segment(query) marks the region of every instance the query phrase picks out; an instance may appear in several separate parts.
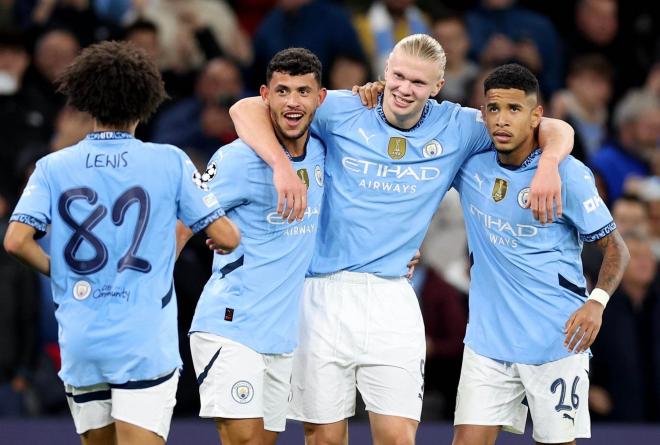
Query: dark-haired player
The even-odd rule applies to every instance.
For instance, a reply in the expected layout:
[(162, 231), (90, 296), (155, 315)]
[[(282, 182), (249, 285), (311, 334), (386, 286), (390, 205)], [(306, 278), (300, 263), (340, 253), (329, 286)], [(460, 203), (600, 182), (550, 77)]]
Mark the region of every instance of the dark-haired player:
[[(541, 153), (535, 136), (543, 111), (538, 102), (538, 82), (525, 67), (511, 63), (498, 68), (484, 81), (486, 100), (482, 114), (496, 150), (475, 155), (463, 165), (453, 184), (460, 194), (466, 224), (471, 262), (470, 313), (456, 407), (454, 445), (493, 445), (500, 430), (523, 433), (528, 409), (534, 424), (533, 436), (537, 443), (574, 444), (575, 437), (590, 437), (588, 404), (589, 348), (598, 333), (607, 301), (618, 285), (628, 260), (628, 251), (596, 189), (592, 172), (581, 162), (570, 156), (559, 164), (562, 186), (563, 215), (551, 225), (539, 225), (526, 207), (532, 179), (537, 170)], [(595, 288), (588, 296), (580, 258), (583, 242), (595, 242), (605, 255)]]
[(241, 139), (219, 149), (212, 158), (206, 173), (207, 185), (219, 198), (228, 214), (242, 228), (242, 242), (233, 254), (214, 258), (213, 273), (200, 298), (191, 329), (191, 350), (200, 388), (201, 416), (215, 418), (221, 442), (225, 445), (244, 444), (274, 444), (278, 433), (284, 430), (290, 392), (292, 354), (298, 343), (299, 302), (304, 280), (314, 249), (323, 189), (325, 148), (319, 139), (309, 134), (309, 127), (317, 108), (324, 100), (326, 92), (321, 86), (321, 62), (307, 49), (293, 48), (276, 53), (267, 67), (267, 85), (261, 86), (261, 96), (269, 111), (271, 123), (282, 151), (307, 187), (307, 208), (302, 219), (289, 224), (277, 213), (277, 193), (272, 184), (273, 170)]
[[(65, 384), (68, 401), (76, 428), (84, 444), (163, 444), (168, 435), (181, 363), (178, 348), (176, 304), (172, 276), (176, 252), (175, 227), (179, 218), (194, 231), (205, 230), (206, 234), (226, 250), (233, 250), (240, 241), (240, 234), (221, 208), (217, 197), (206, 189), (189, 158), (177, 147), (140, 142), (134, 138), (136, 125), (151, 115), (166, 95), (158, 71), (143, 52), (126, 43), (104, 42), (85, 49), (59, 80), (59, 90), (66, 95), (73, 106), (92, 115), (94, 119), (94, 131), (78, 144), (49, 155), (39, 161), (14, 211), (4, 242), (6, 250), (28, 265), (51, 278), (62, 358), (61, 378)], [(47, 230), (52, 232), (49, 257), (33, 239)]]

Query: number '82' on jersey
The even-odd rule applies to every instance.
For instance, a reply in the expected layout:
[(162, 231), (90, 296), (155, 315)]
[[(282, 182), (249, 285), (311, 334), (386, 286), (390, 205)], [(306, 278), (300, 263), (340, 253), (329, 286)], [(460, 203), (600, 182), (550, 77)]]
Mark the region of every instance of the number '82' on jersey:
[(175, 254), (175, 225), (178, 218), (197, 232), (224, 214), (217, 199), (194, 175), (196, 170), (188, 157), (176, 147), (144, 143), (125, 133), (93, 133), (78, 144), (47, 156), (39, 161), (13, 214), (11, 220), (31, 225), (41, 232), (50, 231), (51, 283), (58, 323), (62, 362), (60, 376), (65, 383), (78, 387), (102, 383), (117, 383), (154, 378), (181, 365), (178, 349), (176, 306), (172, 277)]

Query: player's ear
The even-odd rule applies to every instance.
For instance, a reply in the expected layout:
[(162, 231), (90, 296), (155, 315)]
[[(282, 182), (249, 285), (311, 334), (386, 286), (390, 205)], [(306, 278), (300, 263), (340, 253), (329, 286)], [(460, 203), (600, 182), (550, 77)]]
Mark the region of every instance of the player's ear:
[(537, 105), (532, 111), (532, 119), (531, 123), (533, 128), (538, 128), (539, 125), (543, 116), (543, 108), (541, 105)]
[(445, 79), (439, 79), (434, 86), (433, 90), (431, 92), (430, 97), (435, 97), (440, 91), (444, 85), (445, 83)]
[(268, 95), (269, 91), (269, 88), (265, 85), (261, 85), (260, 90), (260, 95), (262, 99), (266, 104), (267, 105), (269, 105)]
[(321, 88), (319, 92), (319, 100), (318, 105), (320, 106), (324, 101), (327, 95), (327, 89), (325, 88)]

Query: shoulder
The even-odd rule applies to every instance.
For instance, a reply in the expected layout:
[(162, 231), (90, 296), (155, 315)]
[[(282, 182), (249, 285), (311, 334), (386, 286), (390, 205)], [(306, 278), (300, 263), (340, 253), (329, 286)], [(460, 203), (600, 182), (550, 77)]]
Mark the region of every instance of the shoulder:
[(358, 95), (353, 95), (351, 91), (347, 90), (328, 90), (326, 98), (321, 107), (329, 106), (327, 107), (342, 107), (340, 108), (348, 107), (348, 109), (361, 109), (368, 110), (362, 103)]
[(311, 134), (307, 145), (307, 149), (308, 155), (313, 159), (324, 158), (326, 151), (326, 147), (323, 141), (318, 137), (313, 134)]
[(221, 147), (217, 150), (211, 158), (211, 162), (215, 162), (227, 164), (228, 163), (240, 163), (244, 165), (251, 163), (263, 164), (266, 165), (250, 146), (240, 139), (237, 139), (232, 142)]
[(587, 177), (591, 180), (593, 180), (593, 173), (584, 163), (570, 155), (559, 164), (559, 171), (563, 181), (569, 181), (575, 179), (585, 180)]
[(465, 125), (483, 125), (483, 121), (481, 111), (477, 109), (469, 107), (465, 107), (455, 103), (445, 100), (440, 103), (432, 99), (429, 100), (431, 106), (430, 111), (433, 122), (438, 123)]

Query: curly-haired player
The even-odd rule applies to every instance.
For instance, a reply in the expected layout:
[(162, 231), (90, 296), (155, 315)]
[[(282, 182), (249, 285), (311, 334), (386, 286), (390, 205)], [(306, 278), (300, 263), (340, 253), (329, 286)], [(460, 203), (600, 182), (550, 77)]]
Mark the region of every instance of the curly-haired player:
[[(83, 444), (162, 444), (167, 439), (181, 363), (178, 348), (176, 304), (172, 276), (176, 252), (176, 226), (178, 218), (194, 231), (203, 230), (220, 246), (229, 251), (238, 245), (241, 235), (226, 216), (215, 195), (205, 190), (195, 179), (196, 172), (190, 159), (176, 147), (142, 142), (134, 138), (135, 126), (153, 113), (166, 95), (157, 69), (142, 52), (125, 43), (105, 42), (86, 48), (59, 79), (59, 88), (76, 108), (92, 114), (95, 130), (79, 143), (40, 159), (15, 209), (4, 242), (5, 249), (24, 263), (50, 277), (58, 324), (62, 363), (60, 372), (75, 425)], [(35, 240), (35, 235), (51, 232), (50, 250), (47, 254)]]

